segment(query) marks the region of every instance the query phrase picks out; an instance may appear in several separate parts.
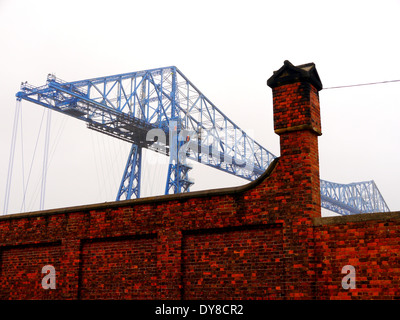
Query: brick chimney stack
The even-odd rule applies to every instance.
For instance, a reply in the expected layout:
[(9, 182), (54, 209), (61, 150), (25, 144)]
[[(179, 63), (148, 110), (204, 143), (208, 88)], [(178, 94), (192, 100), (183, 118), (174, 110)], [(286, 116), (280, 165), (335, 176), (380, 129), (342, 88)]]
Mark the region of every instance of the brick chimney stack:
[(321, 216), (318, 146), (318, 138), (321, 134), (321, 126), (319, 96), (319, 92), (322, 88), (322, 84), (314, 64), (312, 63), (296, 66), (286, 60), (283, 66), (268, 79), (267, 84), (273, 91), (274, 130), (280, 137), (280, 149), (282, 165), (286, 167), (286, 175), (292, 182), (293, 192), (298, 192), (299, 196), (304, 197), (306, 211), (298, 214), (312, 217)]
[(283, 250), (288, 253), (284, 261), (285, 268), (291, 271), (285, 275), (285, 283), (284, 292), (287, 292), (289, 299), (309, 299), (315, 295), (314, 290), (316, 283), (315, 273), (312, 271), (315, 265), (315, 255), (313, 244), (313, 227), (312, 218), (321, 217), (321, 205), (318, 148), (318, 138), (321, 134), (321, 126), (319, 96), (318, 92), (322, 89), (322, 84), (315, 67), (314, 63), (295, 66), (286, 60), (283, 66), (268, 79), (267, 84), (273, 90), (273, 104), (274, 126), (275, 133), (280, 136), (280, 158), (276, 173), (280, 180), (285, 186), (281, 193), (281, 203), (278, 207), (278, 215), (284, 222)]

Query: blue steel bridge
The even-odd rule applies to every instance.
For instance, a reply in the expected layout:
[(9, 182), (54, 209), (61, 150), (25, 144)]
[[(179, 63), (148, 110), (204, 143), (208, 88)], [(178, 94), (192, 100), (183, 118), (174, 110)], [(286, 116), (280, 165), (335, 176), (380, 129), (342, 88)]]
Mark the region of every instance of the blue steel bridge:
[[(129, 142), (131, 147), (116, 197), (116, 201), (140, 197), (141, 184), (142, 150), (146, 148), (164, 154), (170, 158), (165, 186), (165, 194), (189, 192), (193, 182), (188, 175), (192, 168), (186, 160), (190, 159), (250, 181), (257, 179), (277, 157), (251, 138), (218, 108), (175, 66), (167, 67), (70, 82), (63, 81), (49, 73), (46, 85), (36, 87), (25, 82), (21, 84), (21, 89), (16, 95), (17, 101), (26, 100), (50, 109), (86, 122), (88, 128), (111, 136)], [(389, 209), (374, 181), (342, 184), (321, 180), (321, 203), (322, 207), (342, 215), (378, 212), (388, 212)]]

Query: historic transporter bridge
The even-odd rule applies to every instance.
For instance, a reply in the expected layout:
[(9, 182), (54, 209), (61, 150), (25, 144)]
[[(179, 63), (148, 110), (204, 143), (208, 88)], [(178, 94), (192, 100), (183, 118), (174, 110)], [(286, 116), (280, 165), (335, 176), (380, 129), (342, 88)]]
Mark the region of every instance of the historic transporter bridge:
[[(252, 139), (204, 96), (177, 67), (168, 67), (71, 82), (64, 82), (49, 73), (46, 86), (35, 87), (25, 82), (21, 84), (21, 91), (16, 94), (18, 101), (27, 100), (86, 122), (88, 128), (126, 141), (132, 144), (117, 196), (116, 200), (140, 198), (141, 180), (142, 149), (147, 148), (164, 154), (170, 157), (165, 194), (188, 192), (193, 182), (187, 174), (192, 168), (186, 160), (190, 159), (251, 181), (260, 176), (267, 168), (276, 156)], [(343, 215), (374, 212), (385, 212), (390, 211), (373, 180), (345, 185), (321, 180), (321, 207)]]

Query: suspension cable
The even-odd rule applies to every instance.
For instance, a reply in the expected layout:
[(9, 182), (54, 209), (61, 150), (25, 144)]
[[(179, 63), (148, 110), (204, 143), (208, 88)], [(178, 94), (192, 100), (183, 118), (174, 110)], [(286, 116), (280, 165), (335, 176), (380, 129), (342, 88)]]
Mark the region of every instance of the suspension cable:
[(12, 136), (11, 142), (10, 153), (8, 171), (6, 185), (5, 199), (4, 203), (3, 214), (7, 214), (8, 210), (10, 191), (11, 187), (12, 175), (14, 159), (16, 140), (18, 128), (18, 124), (19, 114), (21, 107), (21, 100), (17, 99), (15, 112), (14, 116), (14, 120)]
[(22, 208), (26, 209), (25, 208), (25, 204), (26, 196), (27, 191), (31, 176), (33, 166), (38, 144), (41, 131), (43, 123), (46, 110), (47, 109), (43, 109), (43, 111), (39, 129), (35, 145), (33, 154), (29, 171), (26, 184), (24, 187), (23, 198), (21, 207), (20, 212), (22, 212)]
[(41, 191), (40, 206), (40, 210), (43, 210), (44, 206), (45, 196), (46, 187), (46, 183), (48, 164), (49, 144), (50, 137), (51, 117), (51, 110), (47, 110), (47, 119), (46, 128), (45, 139), (44, 154), (43, 163), (42, 178)]
[[(20, 129), (21, 147), (21, 156), (22, 174), (22, 190), (24, 194), (25, 184), (25, 167), (24, 162), (25, 164), (24, 157), (24, 145), (23, 122), (23, 111), (21, 106), (20, 115)], [(24, 199), (26, 198), (23, 198), (22, 206), (25, 211), (25, 203)]]

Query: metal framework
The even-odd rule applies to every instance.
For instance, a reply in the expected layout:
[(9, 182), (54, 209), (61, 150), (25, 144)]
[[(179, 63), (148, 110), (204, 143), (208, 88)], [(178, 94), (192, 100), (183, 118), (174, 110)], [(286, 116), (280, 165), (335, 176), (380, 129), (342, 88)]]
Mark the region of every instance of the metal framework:
[(132, 197), (136, 198), (140, 198), (140, 188), (142, 152), (142, 148), (135, 144), (132, 144), (127, 163), (124, 172), (120, 186), (118, 192), (116, 200), (118, 201), (125, 196), (125, 199), (131, 199)]
[(323, 180), (322, 179), (320, 184), (321, 194), (321, 205), (322, 207), (342, 215), (346, 215), (362, 213), (389, 212), (389, 208), (381, 194), (378, 188), (373, 180), (369, 181), (346, 184), (340, 184)]
[[(192, 168), (186, 161), (190, 159), (248, 180), (255, 180), (266, 170), (276, 156), (252, 139), (204, 96), (177, 67), (167, 67), (71, 82), (66, 82), (57, 78), (53, 74), (48, 74), (46, 86), (34, 87), (26, 82), (21, 84), (21, 90), (16, 95), (18, 100), (26, 100), (84, 121), (89, 128), (131, 143), (131, 149), (121, 181), (116, 200), (140, 198), (142, 148), (147, 148), (171, 157), (164, 194), (188, 192), (193, 183), (188, 174)], [(352, 207), (346, 201), (353, 197), (347, 194), (347, 199), (335, 192), (346, 185), (321, 182), (321, 194), (323, 198), (323, 206), (341, 214), (364, 212), (361, 204), (370, 200), (354, 202), (357, 209), (344, 211), (343, 206)], [(352, 193), (359, 189), (351, 189), (350, 193), (356, 197), (370, 196), (366, 192)], [(380, 210), (388, 210), (387, 206), (372, 206)]]
[(187, 175), (191, 168), (185, 159), (191, 159), (248, 180), (253, 180), (262, 174), (276, 156), (264, 148), (251, 138), (214, 105), (186, 78), (177, 67), (168, 67), (71, 82), (62, 81), (50, 73), (47, 78), (47, 84), (39, 87), (32, 86), (25, 82), (21, 86), (21, 91), (17, 93), (17, 99), (27, 100), (87, 122), (89, 128), (135, 144), (132, 148), (120, 186), (117, 199), (136, 197), (140, 197), (141, 148), (145, 147), (171, 156), (165, 193), (187, 192), (193, 183)]

